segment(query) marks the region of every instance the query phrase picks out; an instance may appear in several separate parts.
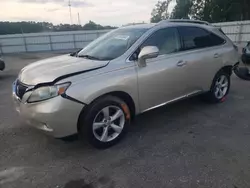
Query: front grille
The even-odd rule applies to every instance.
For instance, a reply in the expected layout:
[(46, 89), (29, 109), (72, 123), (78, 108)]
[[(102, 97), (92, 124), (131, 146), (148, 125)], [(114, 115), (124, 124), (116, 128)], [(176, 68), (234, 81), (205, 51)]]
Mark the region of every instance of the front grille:
[(21, 100), (23, 96), (25, 94), (26, 90), (28, 87), (28, 86), (24, 84), (17, 80), (16, 85), (16, 94)]

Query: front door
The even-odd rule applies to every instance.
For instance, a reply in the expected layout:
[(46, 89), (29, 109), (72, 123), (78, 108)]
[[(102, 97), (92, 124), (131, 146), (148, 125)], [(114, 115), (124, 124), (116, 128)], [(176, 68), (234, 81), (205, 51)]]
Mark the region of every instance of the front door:
[(155, 107), (164, 103), (181, 97), (186, 94), (186, 84), (186, 80), (188, 79), (186, 69), (187, 68), (185, 60), (182, 55), (180, 51), (180, 46), (181, 48), (178, 32), (176, 28), (169, 27), (169, 28), (160, 29), (154, 33), (145, 41), (141, 47), (142, 48), (146, 46), (157, 46), (160, 51), (158, 58), (150, 59), (146, 60), (146, 67), (137, 67), (138, 79), (139, 96), (140, 104), (140, 110), (143, 111)]

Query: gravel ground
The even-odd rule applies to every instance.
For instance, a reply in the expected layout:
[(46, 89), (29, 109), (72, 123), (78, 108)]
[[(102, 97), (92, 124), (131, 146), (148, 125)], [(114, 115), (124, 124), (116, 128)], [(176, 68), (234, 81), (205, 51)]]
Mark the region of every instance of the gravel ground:
[(29, 188), (33, 187), (44, 188), (114, 188), (119, 187), (130, 188), (150, 188), (154, 187), (181, 188), (250, 188), (250, 129), (249, 125), (250, 99), (250, 82), (241, 80), (233, 75), (231, 91), (225, 103), (216, 105), (210, 105), (203, 102), (198, 97), (183, 101), (142, 114), (133, 122), (128, 135), (121, 143), (107, 150), (97, 150), (77, 140), (67, 142), (50, 137), (26, 125), (21, 123), (12, 103), (11, 94), (11, 85), (22, 67), (32, 62), (47, 57), (53, 56), (57, 54), (24, 54), (4, 57), (6, 61), (6, 70), (0, 74), (0, 188)]

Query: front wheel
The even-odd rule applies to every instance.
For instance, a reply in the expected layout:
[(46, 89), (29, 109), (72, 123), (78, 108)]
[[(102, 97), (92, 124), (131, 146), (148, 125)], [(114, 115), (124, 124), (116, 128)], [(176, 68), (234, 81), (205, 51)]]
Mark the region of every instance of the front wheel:
[(126, 134), (128, 126), (130, 122), (130, 112), (129, 108), (125, 102), (118, 98), (113, 96), (105, 96), (107, 97), (100, 98), (89, 107), (85, 115), (81, 117), (82, 119), (80, 127), (80, 135), (82, 135), (88, 139), (89, 143), (98, 148), (106, 148), (111, 146), (119, 142), (122, 137)]
[(230, 76), (226, 73), (223, 71), (221, 71), (217, 73), (214, 79), (211, 87), (209, 92), (207, 93), (206, 98), (209, 102), (216, 103), (224, 102), (229, 91), (230, 87)]

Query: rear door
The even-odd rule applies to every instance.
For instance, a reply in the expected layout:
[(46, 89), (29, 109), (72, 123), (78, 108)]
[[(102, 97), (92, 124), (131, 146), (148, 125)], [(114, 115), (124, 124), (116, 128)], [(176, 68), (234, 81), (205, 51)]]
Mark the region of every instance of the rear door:
[(225, 42), (225, 40), (203, 28), (192, 26), (182, 26), (177, 28), (180, 34), (182, 42), (182, 53), (186, 68), (187, 79), (186, 83), (188, 84), (186, 88), (186, 93), (193, 93), (202, 91), (206, 90), (210, 87), (213, 78), (222, 65), (222, 56), (223, 51), (221, 47)]

